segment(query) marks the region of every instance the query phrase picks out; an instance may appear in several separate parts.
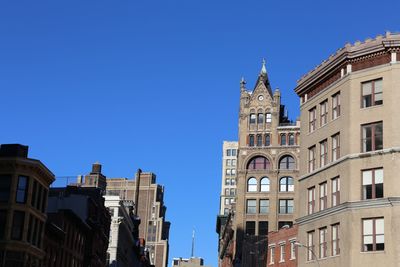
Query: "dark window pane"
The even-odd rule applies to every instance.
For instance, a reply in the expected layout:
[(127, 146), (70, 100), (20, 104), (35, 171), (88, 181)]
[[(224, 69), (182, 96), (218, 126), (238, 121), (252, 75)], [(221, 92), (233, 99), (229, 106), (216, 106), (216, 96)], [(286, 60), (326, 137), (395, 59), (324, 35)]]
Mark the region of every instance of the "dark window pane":
[(260, 221), (259, 224), (259, 231), (258, 231), (259, 233), (257, 234), (262, 235), (268, 235), (268, 222), (266, 221)]
[(255, 222), (253, 221), (250, 221), (246, 222), (246, 232), (244, 232), (248, 235), (255, 235)]
[(5, 226), (7, 217), (6, 214), (7, 216), (7, 211), (5, 210), (0, 210), (0, 239), (3, 239), (5, 234)]
[(28, 189), (28, 177), (24, 176), (20, 176), (19, 175), (18, 180), (16, 195), (16, 202), (19, 203), (25, 203)]
[(375, 190), (376, 198), (383, 198), (383, 184), (376, 184)]
[(0, 175), (0, 202), (8, 202), (9, 200), (10, 193), (11, 187), (11, 175)]
[(377, 251), (381, 251), (384, 250), (384, 243), (379, 243), (381, 244), (376, 244), (376, 249)]
[(11, 234), (11, 239), (17, 240), (21, 240), (22, 238), (23, 229), (24, 223), (25, 213), (21, 211), (14, 211), (13, 222)]
[(365, 185), (364, 188), (364, 198), (367, 199), (372, 199), (372, 186), (371, 184), (369, 185)]

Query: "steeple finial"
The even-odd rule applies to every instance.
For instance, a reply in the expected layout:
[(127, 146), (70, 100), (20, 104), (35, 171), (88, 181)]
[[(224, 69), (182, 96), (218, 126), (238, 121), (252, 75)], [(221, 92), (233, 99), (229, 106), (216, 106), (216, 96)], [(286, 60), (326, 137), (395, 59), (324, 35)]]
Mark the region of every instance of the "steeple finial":
[(240, 83), (240, 87), (241, 91), (245, 91), (245, 88), (246, 82), (243, 76), (242, 77)]
[(260, 73), (261, 74), (266, 74), (267, 73), (266, 66), (266, 62), (265, 58), (263, 58), (262, 63), (262, 67)]

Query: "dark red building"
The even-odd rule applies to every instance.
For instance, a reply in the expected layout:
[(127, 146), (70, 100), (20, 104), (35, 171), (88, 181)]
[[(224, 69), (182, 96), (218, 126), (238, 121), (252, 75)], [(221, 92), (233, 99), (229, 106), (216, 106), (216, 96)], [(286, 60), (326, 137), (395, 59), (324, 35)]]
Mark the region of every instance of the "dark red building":
[(297, 239), (298, 227), (296, 224), (289, 228), (289, 225), (286, 225), (277, 231), (273, 231), (268, 233), (268, 245), (267, 262), (267, 266), (276, 267), (293, 267), (297, 266), (297, 244), (296, 246)]

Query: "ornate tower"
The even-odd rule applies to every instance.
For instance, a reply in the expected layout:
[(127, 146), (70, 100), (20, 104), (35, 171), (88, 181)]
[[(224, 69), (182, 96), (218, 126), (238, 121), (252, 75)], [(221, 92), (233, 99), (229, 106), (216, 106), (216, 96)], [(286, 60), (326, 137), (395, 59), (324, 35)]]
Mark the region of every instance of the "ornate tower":
[(243, 77), (240, 84), (239, 141), (238, 149), (239, 149), (237, 169), (237, 196), (235, 216), (236, 246), (235, 259), (237, 263), (241, 262), (241, 266), (266, 266), (267, 231), (277, 230), (284, 225), (291, 225), (294, 219), (295, 185), (298, 175), (299, 132), (300, 128), (299, 122), (290, 122), (285, 114), (285, 107), (281, 105), (280, 92), (277, 88), (273, 93), (268, 77), (264, 60), (253, 91), (248, 91)]

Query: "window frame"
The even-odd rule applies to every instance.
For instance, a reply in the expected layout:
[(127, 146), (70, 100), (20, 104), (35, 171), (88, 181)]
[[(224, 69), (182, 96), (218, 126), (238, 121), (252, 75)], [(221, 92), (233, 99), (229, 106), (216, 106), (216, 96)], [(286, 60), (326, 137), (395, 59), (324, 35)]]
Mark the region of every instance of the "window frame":
[(327, 227), (321, 227), (323, 228), (319, 228), (319, 258), (322, 259), (327, 257)]
[(327, 209), (327, 183), (326, 181), (319, 184), (319, 191), (320, 195), (319, 200), (319, 210), (321, 211)]
[(332, 207), (336, 206), (340, 204), (340, 176), (337, 176), (331, 179), (331, 205)]
[[(365, 169), (361, 171), (362, 181), (362, 199), (364, 200), (373, 199), (377, 199), (384, 198), (384, 174), (383, 167), (378, 167), (380, 168)], [(369, 173), (367, 172), (371, 172), (371, 198), (367, 198), (366, 193), (366, 191), (365, 186), (368, 184), (364, 184), (364, 174)], [(376, 183), (376, 172), (378, 171), (382, 171), (382, 183)], [(382, 195), (383, 196), (377, 197), (376, 188), (378, 184), (382, 184)]]
[[(294, 181), (293, 177), (289, 176), (284, 176), (279, 179), (279, 192), (294, 192)], [(286, 182), (284, 183), (282, 183), (282, 179), (283, 180), (285, 179)], [(282, 190), (282, 186), (284, 186), (284, 190)], [(288, 182), (291, 181), (292, 183)], [(290, 190), (291, 189), (293, 190)]]
[(315, 260), (314, 253), (315, 248), (314, 240), (315, 230), (312, 230), (307, 232), (307, 261), (310, 261)]
[[(293, 214), (294, 212), (294, 200), (292, 199), (279, 199), (279, 214)], [(289, 202), (293, 203), (291, 204), (293, 205), (289, 205)], [(284, 212), (280, 212), (282, 211), (282, 207)], [(280, 204), (283, 203), (284, 203), (284, 205)]]
[[(383, 121), (377, 121), (379, 122), (374, 122), (361, 125), (361, 148), (362, 152), (369, 152), (383, 149)], [(366, 137), (366, 132), (369, 127), (371, 132), (371, 137)], [(380, 136), (381, 140), (381, 146), (379, 149), (377, 146), (377, 139), (378, 141)], [(369, 138), (371, 139), (370, 150), (368, 150), (368, 145), (367, 143)], [(376, 132), (377, 134), (377, 127), (381, 127), (381, 132), (379, 136), (379, 131), (377, 136)]]
[[(270, 177), (265, 176), (260, 179), (260, 192), (270, 192), (270, 186), (271, 182), (269, 178)], [(268, 189), (264, 190), (265, 186)], [(263, 183), (263, 181), (265, 181), (268, 183)]]
[(315, 186), (313, 186), (309, 188), (308, 187), (307, 192), (308, 214), (309, 215), (315, 213), (315, 194), (316, 190)]
[[(269, 214), (269, 208), (270, 206), (269, 199), (260, 199), (259, 202), (259, 214)], [(262, 203), (266, 203), (268, 205), (262, 205)], [(263, 210), (261, 209), (265, 209), (265, 213)]]
[[(257, 212), (257, 200), (255, 199), (246, 199), (246, 214), (256, 214)], [(251, 204), (253, 205), (250, 205)]]
[[(249, 177), (247, 180), (247, 192), (257, 192), (258, 190), (258, 182), (256, 178), (254, 177)], [(253, 183), (250, 184), (250, 181), (255, 181), (255, 184)], [(250, 185), (251, 187), (252, 188), (254, 187), (255, 189), (251, 189), (250, 191)]]
[(322, 167), (328, 164), (328, 151), (327, 138), (319, 143), (320, 145), (320, 167)]
[(334, 120), (339, 117), (340, 117), (341, 113), (341, 106), (340, 95), (340, 91), (332, 95), (332, 120)]
[(340, 132), (331, 136), (332, 144), (332, 161), (335, 161), (339, 159), (340, 157)]
[(308, 148), (308, 169), (310, 173), (316, 169), (316, 146), (314, 145)]
[(256, 124), (257, 120), (257, 115), (254, 113), (250, 113), (249, 118), (249, 124), (252, 125)]
[(309, 110), (309, 133), (314, 132), (316, 129), (316, 106), (315, 106)]
[[(340, 237), (339, 233), (340, 227), (340, 223), (336, 223), (331, 225), (331, 255), (334, 256), (340, 255)], [(335, 234), (334, 232), (336, 232), (336, 236)]]
[[(384, 80), (381, 78), (376, 79), (367, 81), (361, 83), (361, 108), (366, 108), (370, 107), (383, 105), (383, 81)], [(371, 84), (371, 89), (370, 87), (371, 93), (367, 95), (364, 95), (364, 86), (368, 84)], [(381, 91), (380, 92), (376, 92), (376, 83), (379, 82), (381, 83), (380, 87)], [(370, 105), (367, 105), (366, 100), (365, 102), (365, 97), (367, 97), (370, 96)], [(381, 100), (380, 100), (376, 101), (376, 95), (380, 95), (379, 94), (381, 95)]]
[[(376, 217), (372, 218), (363, 218), (362, 221), (362, 252), (368, 252), (381, 251), (385, 251), (385, 247), (384, 242), (378, 244), (383, 244), (383, 249), (377, 249), (377, 236), (383, 236), (383, 241), (384, 239), (384, 217)], [(370, 236), (372, 237), (372, 250), (366, 250), (365, 243), (365, 237), (367, 237)], [(376, 223), (377, 220), (382, 220), (383, 224), (383, 234), (377, 234)], [(365, 231), (365, 222), (368, 221), (372, 221), (372, 233), (370, 234), (366, 234)]]
[(328, 112), (328, 99), (327, 99), (320, 103), (320, 127), (325, 126), (323, 125), (327, 124)]
[[(283, 155), (279, 160), (279, 170), (295, 170), (296, 168), (296, 162), (293, 156), (289, 155)], [(284, 168), (280, 167), (283, 165)]]

